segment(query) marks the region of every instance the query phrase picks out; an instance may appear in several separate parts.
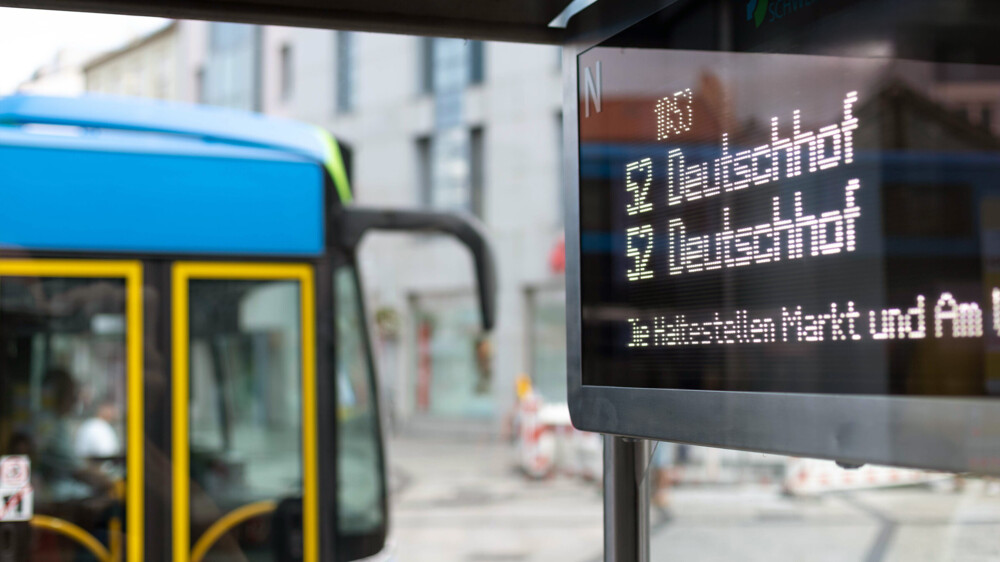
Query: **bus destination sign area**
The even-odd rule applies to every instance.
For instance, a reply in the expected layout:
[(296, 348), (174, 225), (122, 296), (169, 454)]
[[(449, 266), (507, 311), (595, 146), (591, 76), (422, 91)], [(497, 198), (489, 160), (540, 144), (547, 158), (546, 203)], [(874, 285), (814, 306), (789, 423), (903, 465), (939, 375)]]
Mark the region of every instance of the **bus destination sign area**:
[(578, 55), (580, 307), (582, 384), (587, 386), (819, 394), (979, 397), (1000, 393), (1000, 181), (1000, 137), (958, 109), (942, 76), (972, 76), (991, 72), (989, 67), (886, 59), (624, 48), (598, 45)]

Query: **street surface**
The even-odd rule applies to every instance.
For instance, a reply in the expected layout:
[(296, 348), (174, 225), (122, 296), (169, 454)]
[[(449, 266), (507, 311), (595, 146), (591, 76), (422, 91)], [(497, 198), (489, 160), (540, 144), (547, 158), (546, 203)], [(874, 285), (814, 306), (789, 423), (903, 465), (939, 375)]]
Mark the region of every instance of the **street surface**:
[(969, 480), (962, 492), (921, 486), (831, 494), (814, 498), (791, 498), (780, 496), (775, 488), (749, 487), (679, 489), (674, 493), (673, 520), (655, 522), (651, 543), (651, 559), (655, 561), (691, 560), (720, 561), (857, 561), (861, 562), (1000, 561), (1000, 496), (982, 481)]
[[(816, 561), (903, 562), (1000, 561), (1000, 484), (969, 478), (958, 492), (949, 480), (933, 485), (833, 493), (814, 497), (796, 498), (782, 495), (778, 484), (683, 485), (671, 491), (668, 509), (653, 508), (651, 549), (652, 561)], [(563, 474), (544, 481), (530, 481), (516, 470), (512, 445), (491, 441), (410, 438), (390, 440), (392, 532), (400, 562), (528, 562), (539, 561), (598, 562), (602, 551), (602, 512), (599, 486)]]
[(469, 441), (450, 443), (443, 440), (393, 440), (389, 442), (390, 486), (397, 491), (391, 498), (391, 534), (396, 542), (399, 562), (538, 562), (595, 560), (601, 553), (603, 540), (601, 490), (597, 483), (586, 483), (565, 476), (539, 482), (528, 480), (516, 470), (513, 447), (507, 443)]

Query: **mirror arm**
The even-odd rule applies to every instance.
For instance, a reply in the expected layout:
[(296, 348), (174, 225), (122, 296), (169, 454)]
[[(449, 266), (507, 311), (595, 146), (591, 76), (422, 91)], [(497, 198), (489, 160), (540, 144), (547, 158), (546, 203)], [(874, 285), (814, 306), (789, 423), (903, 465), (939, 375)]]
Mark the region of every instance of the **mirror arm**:
[(492, 330), (496, 320), (497, 274), (495, 259), (482, 222), (467, 213), (402, 210), (351, 207), (342, 210), (334, 223), (339, 230), (338, 241), (347, 248), (355, 248), (369, 230), (436, 233), (454, 236), (470, 250), (474, 258), (482, 322), (485, 330)]

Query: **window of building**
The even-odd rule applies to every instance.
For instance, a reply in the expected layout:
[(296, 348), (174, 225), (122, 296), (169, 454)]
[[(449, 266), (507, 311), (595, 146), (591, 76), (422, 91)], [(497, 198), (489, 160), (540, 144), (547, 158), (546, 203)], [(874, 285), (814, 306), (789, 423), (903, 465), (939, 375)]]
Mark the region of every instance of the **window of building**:
[(280, 74), (281, 96), (282, 100), (286, 101), (291, 98), (293, 90), (293, 82), (294, 78), (293, 71), (293, 55), (292, 46), (288, 44), (284, 44), (281, 48), (280, 53)]
[(472, 206), (469, 177), (470, 167), (470, 140), (469, 131), (462, 127), (453, 127), (436, 133), (433, 139), (432, 154), (432, 206), (438, 209), (450, 211), (472, 211)]
[(348, 113), (354, 109), (354, 46), (355, 38), (353, 32), (343, 31), (336, 31), (336, 94), (335, 92), (337, 113)]
[(419, 38), (418, 87), (419, 94), (431, 94), (434, 90), (434, 39), (429, 37)]
[(419, 188), (419, 201), (422, 206), (445, 210), (469, 212), (481, 218), (485, 212), (485, 136), (483, 127), (474, 127), (470, 129), (457, 128), (417, 138), (415, 142)]
[(433, 185), (432, 162), (432, 146), (431, 137), (427, 136), (416, 138), (417, 173), (420, 202), (423, 206), (428, 207), (432, 206), (432, 191)]
[(116, 95), (122, 95), (122, 79), (117, 69), (115, 69), (110, 75), (109, 82), (110, 86), (107, 92)]
[(209, 47), (204, 63), (204, 70), (200, 92), (202, 103), (258, 112), (261, 108), (261, 71), (262, 35), (260, 26), (217, 22), (209, 22)]
[(165, 57), (157, 61), (154, 82), (154, 92), (153, 96), (160, 99), (167, 99), (169, 96), (168, 86), (169, 82), (167, 63), (167, 59)]
[(418, 75), (418, 90), (420, 94), (430, 94), (441, 95), (441, 90), (445, 91), (446, 95), (460, 90), (468, 85), (482, 84), (486, 77), (485, 43), (481, 41), (469, 41), (445, 38), (421, 38), (419, 46)]
[(195, 78), (196, 96), (197, 103), (206, 103), (206, 96), (205, 71), (204, 67), (200, 67), (196, 72)]
[(557, 151), (555, 160), (556, 168), (557, 188), (556, 190), (558, 199), (557, 203), (556, 224), (561, 226), (564, 222), (564, 215), (562, 211), (567, 203), (566, 192), (567, 188), (563, 155), (564, 150), (563, 121), (563, 115), (561, 110), (556, 112), (555, 121), (555, 135)]
[(209, 51), (216, 53), (238, 50), (247, 44), (254, 33), (254, 26), (246, 24), (222, 22), (211, 22), (209, 26)]
[(471, 41), (469, 44), (469, 84), (482, 84), (485, 79), (485, 44), (481, 41)]
[(485, 158), (484, 139), (484, 131), (482, 127), (476, 127), (470, 130), (469, 143), (469, 177), (470, 199), (470, 211), (478, 217), (483, 218), (485, 210), (485, 185), (484, 162)]

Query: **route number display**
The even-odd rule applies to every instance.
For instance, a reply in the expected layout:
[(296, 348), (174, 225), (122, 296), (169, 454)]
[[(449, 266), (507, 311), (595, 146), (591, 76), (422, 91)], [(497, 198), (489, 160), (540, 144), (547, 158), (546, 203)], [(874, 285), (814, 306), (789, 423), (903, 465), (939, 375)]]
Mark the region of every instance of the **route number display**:
[(578, 74), (600, 67), (600, 112), (586, 106), (589, 96), (579, 95), (580, 252), (583, 385), (790, 393), (938, 396), (984, 396), (1000, 393), (1000, 184), (998, 138), (956, 115), (936, 80), (941, 64), (884, 59), (595, 47), (578, 56)]

